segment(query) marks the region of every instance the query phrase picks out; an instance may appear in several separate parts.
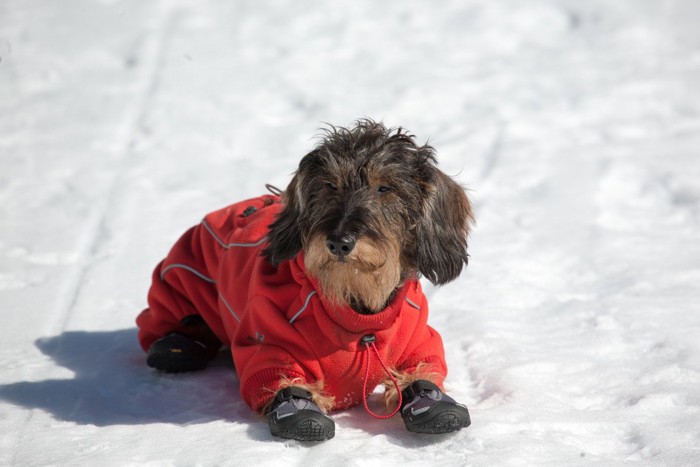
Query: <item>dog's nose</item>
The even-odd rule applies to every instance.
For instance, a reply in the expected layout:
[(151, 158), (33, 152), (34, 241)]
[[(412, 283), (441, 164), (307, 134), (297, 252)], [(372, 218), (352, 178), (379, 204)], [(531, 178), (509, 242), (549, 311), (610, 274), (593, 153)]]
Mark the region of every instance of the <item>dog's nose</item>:
[(353, 250), (355, 246), (355, 238), (351, 235), (347, 235), (335, 236), (329, 236), (326, 242), (326, 246), (331, 253), (335, 255), (339, 258), (343, 258), (349, 254)]

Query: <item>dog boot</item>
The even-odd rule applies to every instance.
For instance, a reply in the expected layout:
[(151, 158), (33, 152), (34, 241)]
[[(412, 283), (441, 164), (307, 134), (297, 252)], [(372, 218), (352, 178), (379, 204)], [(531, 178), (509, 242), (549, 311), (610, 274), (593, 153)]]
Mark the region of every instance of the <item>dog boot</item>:
[(177, 373), (201, 370), (206, 367), (209, 359), (207, 348), (203, 343), (177, 333), (172, 333), (153, 343), (147, 353), (147, 362), (148, 366), (167, 373)]
[(311, 393), (304, 389), (293, 386), (289, 386), (277, 392), (268, 414), (268, 421), (272, 436), (301, 441), (322, 441), (333, 438), (335, 433), (335, 425), (333, 420), (322, 412), (320, 408), (313, 402)]
[(469, 426), (471, 422), (467, 407), (458, 403), (453, 399), (445, 394), (433, 383), (423, 380), (418, 380), (402, 391), (403, 404), (401, 414), (407, 429), (412, 432), (421, 433), (437, 434), (453, 432)]

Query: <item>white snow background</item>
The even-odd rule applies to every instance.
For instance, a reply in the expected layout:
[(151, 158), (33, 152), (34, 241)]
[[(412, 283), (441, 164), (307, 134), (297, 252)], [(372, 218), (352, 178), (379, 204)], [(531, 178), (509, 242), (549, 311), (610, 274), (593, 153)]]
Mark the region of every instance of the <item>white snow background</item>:
[[(331, 465), (335, 466), (440, 465), (700, 465), (700, 1), (573, 1), (373, 1), (70, 1), (0, 0), (0, 465)], [(263, 193), (265, 182), (284, 187), (324, 121), (346, 126), (361, 116), (404, 127), (436, 148), (442, 169), (470, 189), (479, 222), (470, 239), (471, 264), (457, 281), (440, 289), (427, 285), (432, 325), (442, 333), (450, 369), (447, 385), (454, 397), (470, 406), (473, 425), (457, 434), (435, 437), (406, 433), (400, 417), (375, 421), (361, 407), (336, 414), (336, 439), (315, 445), (272, 439), (265, 422), (241, 401), (232, 364), (222, 357), (203, 373), (163, 377), (146, 367), (133, 322), (144, 305), (152, 269), (184, 230), (216, 208)]]

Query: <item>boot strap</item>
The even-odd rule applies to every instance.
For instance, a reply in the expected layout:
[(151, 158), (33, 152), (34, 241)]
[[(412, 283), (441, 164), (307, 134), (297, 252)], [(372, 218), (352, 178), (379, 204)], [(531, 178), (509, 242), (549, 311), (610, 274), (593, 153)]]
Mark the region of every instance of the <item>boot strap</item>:
[(288, 401), (294, 398), (303, 399), (307, 400), (312, 401), (312, 396), (311, 392), (299, 387), (295, 386), (287, 386), (276, 393), (274, 401), (271, 408), (273, 410), (280, 404), (283, 402)]
[(431, 382), (426, 380), (417, 380), (409, 386), (405, 388), (402, 392), (403, 399), (404, 405), (411, 401), (416, 397), (430, 391), (435, 391), (442, 392), (438, 386)]

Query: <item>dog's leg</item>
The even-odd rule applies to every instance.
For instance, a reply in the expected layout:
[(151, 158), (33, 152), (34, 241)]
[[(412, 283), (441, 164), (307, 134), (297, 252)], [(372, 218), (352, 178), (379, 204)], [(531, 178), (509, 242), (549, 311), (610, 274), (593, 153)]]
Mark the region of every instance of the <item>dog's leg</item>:
[[(324, 386), (323, 381), (317, 381), (313, 383), (308, 383), (300, 378), (290, 378), (282, 376), (277, 387), (277, 391), (270, 391), (275, 393), (287, 387), (292, 386), (298, 387), (311, 393), (311, 399), (324, 413), (328, 413), (333, 407), (335, 402), (335, 398), (326, 394), (324, 391)], [(271, 405), (274, 401), (274, 396), (262, 409), (262, 413), (268, 413)]]
[[(392, 370), (392, 374), (396, 380), (401, 391), (402, 391), (418, 380), (425, 380), (437, 384), (443, 379), (439, 373), (431, 371), (428, 365), (424, 363), (419, 363), (414, 370), (406, 371)], [(395, 386), (391, 380), (387, 378), (383, 383), (385, 387), (384, 397), (384, 401), (387, 408), (394, 407), (398, 404), (398, 398), (399, 394)]]

